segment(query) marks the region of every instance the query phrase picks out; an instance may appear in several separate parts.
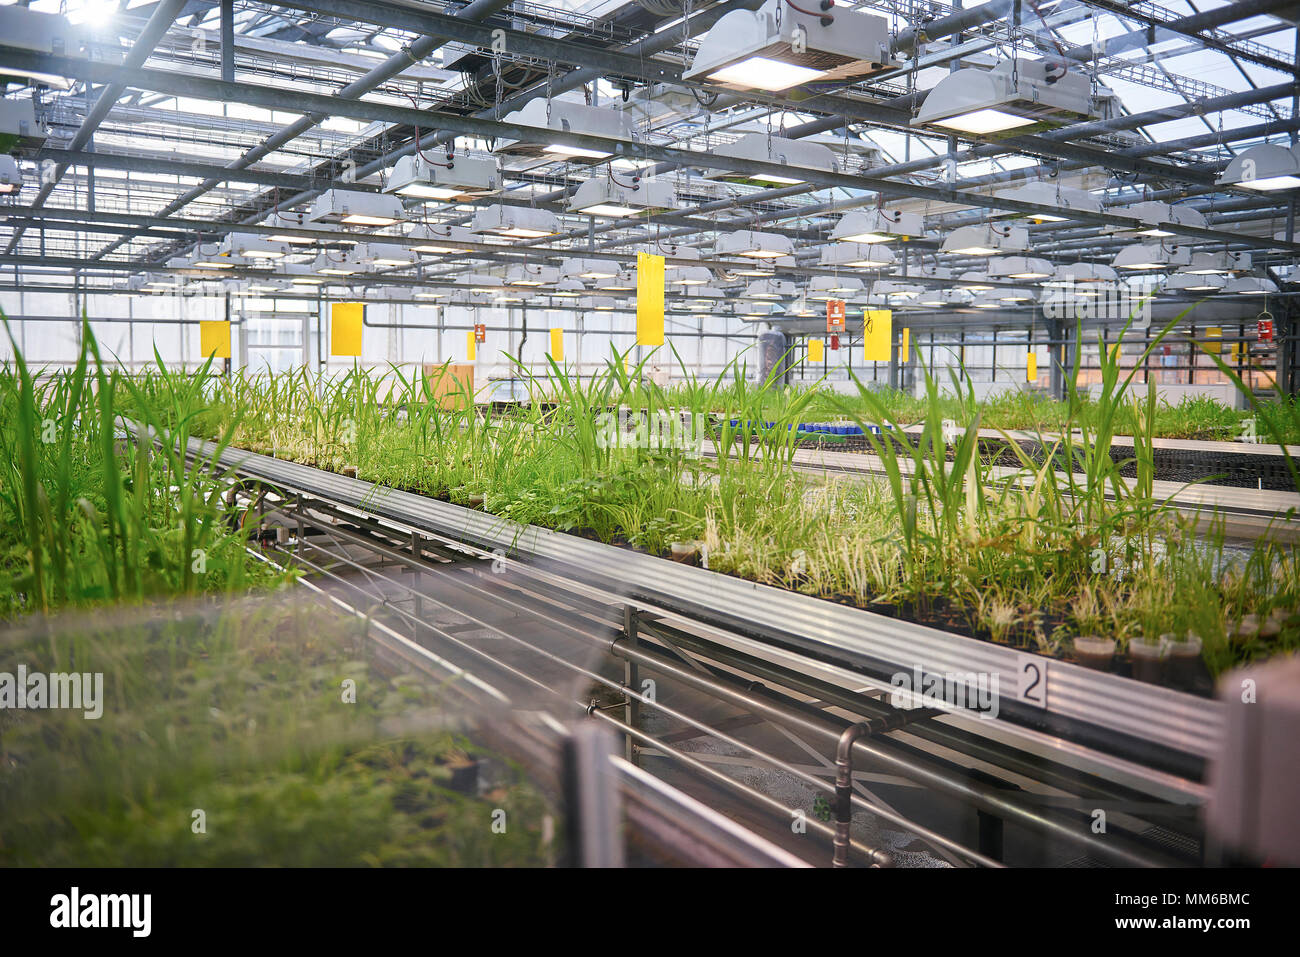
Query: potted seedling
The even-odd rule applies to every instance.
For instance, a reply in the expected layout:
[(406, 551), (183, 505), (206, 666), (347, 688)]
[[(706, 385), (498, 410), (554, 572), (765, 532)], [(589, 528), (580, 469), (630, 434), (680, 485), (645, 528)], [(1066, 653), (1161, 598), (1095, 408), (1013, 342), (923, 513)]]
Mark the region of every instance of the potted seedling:
[(1162, 635), (1158, 638), (1140, 636), (1133, 639), (1129, 645), (1133, 677), (1143, 682), (1158, 683), (1162, 676), (1168, 651), (1168, 640), (1173, 635)]
[(1279, 607), (1272, 608), (1268, 615), (1260, 624), (1258, 635), (1261, 639), (1270, 641), (1277, 638), (1280, 634), (1287, 617), (1285, 610)]
[(1109, 671), (1115, 652), (1116, 644), (1115, 639), (1091, 636), (1076, 636), (1073, 640), (1073, 647), (1080, 664), (1095, 670)]
[(1180, 685), (1189, 682), (1196, 674), (1196, 666), (1202, 652), (1202, 641), (1201, 636), (1189, 629), (1182, 640), (1176, 640), (1178, 636), (1171, 634), (1161, 637), (1171, 639), (1168, 646), (1169, 658), (1169, 678)]
[(1232, 644), (1244, 645), (1258, 638), (1260, 634), (1260, 620), (1258, 614), (1246, 614), (1234, 623), (1230, 621), (1227, 630)]
[(673, 561), (685, 564), (697, 564), (701, 543), (694, 541), (670, 542), (670, 556)]

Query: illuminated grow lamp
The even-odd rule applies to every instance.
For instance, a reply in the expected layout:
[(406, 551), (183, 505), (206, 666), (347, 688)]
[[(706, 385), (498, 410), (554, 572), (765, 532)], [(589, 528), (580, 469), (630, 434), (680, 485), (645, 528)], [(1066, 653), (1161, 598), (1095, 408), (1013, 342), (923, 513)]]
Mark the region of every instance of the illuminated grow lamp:
[(788, 169), (790, 174), (769, 172), (742, 173), (720, 169), (706, 169), (703, 176), (708, 179), (765, 187), (802, 184), (807, 180), (799, 174), (801, 170), (832, 172), (840, 172), (838, 159), (832, 150), (821, 144), (758, 133), (748, 133), (733, 143), (719, 146), (710, 151), (713, 156), (778, 165)]
[(1300, 150), (1295, 145), (1290, 148), (1272, 144), (1262, 144), (1246, 150), (1233, 158), (1215, 182), (1219, 185), (1227, 185), (1259, 191), (1287, 190), (1300, 187)]
[(670, 182), (647, 179), (638, 179), (628, 183), (615, 182), (611, 175), (591, 179), (582, 184), (575, 192), (568, 205), (568, 211), (588, 215), (615, 218), (621, 218), (641, 214), (646, 215), (668, 211), (677, 208), (675, 191)]
[(835, 241), (868, 244), (885, 243), (919, 238), (924, 235), (923, 220), (919, 214), (881, 209), (872, 209), (865, 211), (853, 211), (844, 215), (831, 233), (830, 238)]
[(790, 238), (782, 235), (748, 230), (743, 230), (719, 235), (715, 247), (715, 256), (733, 255), (753, 259), (776, 259), (794, 254), (793, 242)]
[(388, 194), (336, 189), (330, 189), (323, 193), (315, 200), (307, 217), (307, 222), (320, 223), (330, 223), (369, 227), (391, 226), (406, 219), (399, 198)]
[(468, 228), (460, 226), (419, 225), (412, 230), (407, 239), (412, 249), (419, 253), (432, 254), (470, 253), (479, 240)]
[(475, 213), (470, 230), (473, 234), (487, 234), (514, 239), (527, 239), (542, 238), (559, 233), (559, 225), (557, 217), (549, 211), (530, 207), (508, 206), (498, 204), (481, 209)]
[(499, 192), (501, 188), (497, 162), (492, 159), (470, 157), (444, 152), (429, 157), (416, 153), (400, 158), (395, 166), (384, 191), (408, 198), (446, 202), (465, 201)]
[(986, 224), (959, 227), (951, 232), (942, 242), (942, 252), (973, 256), (992, 256), (1002, 252), (1021, 252), (1028, 248), (1028, 230), (1023, 227)]
[[(889, 28), (886, 19), (866, 13), (825, 5), (823, 9), (808, 10), (783, 0), (768, 0), (757, 10), (735, 10), (719, 18), (700, 43), (684, 79), (706, 78), (711, 82), (737, 89), (758, 89), (776, 93), (815, 80), (831, 82), (853, 81), (892, 66)], [(819, 0), (809, 0), (808, 7), (816, 7)]]
[(940, 128), (980, 136), (1008, 133), (1023, 133), (1097, 118), (1100, 102), (1093, 99), (1090, 77), (1075, 64), (1068, 65), (1054, 58), (1044, 57), (1036, 60), (1003, 60), (990, 70), (973, 67), (956, 70), (942, 79), (929, 91), (912, 125)]

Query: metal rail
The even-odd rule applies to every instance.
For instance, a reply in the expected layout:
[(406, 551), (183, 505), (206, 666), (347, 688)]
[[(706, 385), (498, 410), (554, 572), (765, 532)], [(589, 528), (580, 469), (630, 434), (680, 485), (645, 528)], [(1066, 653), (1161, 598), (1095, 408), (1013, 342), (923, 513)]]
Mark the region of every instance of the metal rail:
[[(1219, 734), (1219, 707), (1214, 701), (821, 600), (533, 526), (523, 526), (477, 511), (237, 449), (225, 449), (219, 463), (282, 488), (331, 499), (373, 514), (503, 553), (551, 563), (573, 577), (598, 585), (645, 609), (760, 638), (888, 683), (897, 674), (997, 676), (1000, 693), (998, 720), (1007, 720), (1196, 779)], [(212, 454), (212, 445), (192, 440), (193, 451)]]
[[(335, 511), (334, 520), (353, 512), (356, 521), (370, 521), (417, 530), (438, 548), (474, 553), (483, 556), (501, 553), (503, 540), (515, 555), (538, 555), (537, 541), (557, 536), (543, 530), (515, 526), (505, 535), (504, 523), (479, 513), (416, 496), (409, 496), (291, 463), (233, 450), (223, 465), (236, 467), (246, 477), (270, 483), (289, 492), (323, 497), (335, 504), (323, 506)], [(919, 771), (915, 758), (904, 758), (889, 748), (868, 747), (862, 750), (875, 762), (882, 762), (904, 776), (919, 775), (928, 787), (937, 787), (941, 792), (964, 800), (982, 809), (981, 814), (1006, 815), (1008, 819), (1034, 828), (1046, 828), (1048, 833), (1069, 840), (1080, 840), (1087, 845), (1087, 828), (1076, 828), (988, 790), (953, 781), (933, 768)], [(768, 695), (760, 698), (728, 686), (719, 676), (707, 677), (700, 672), (682, 668), (637, 643), (629, 643), (626, 637), (609, 646), (615, 653), (680, 680), (686, 685), (699, 688), (754, 712), (769, 716), (781, 715), (784, 720), (791, 721), (789, 708), (797, 706), (797, 702), (790, 700), (784, 705), (774, 705)], [(735, 792), (737, 782), (689, 754), (672, 748), (648, 735), (632, 721), (620, 721), (603, 709), (594, 709), (592, 715), (615, 725), (630, 738), (721, 786)], [(828, 782), (790, 767), (775, 756), (754, 748), (716, 728), (687, 714), (668, 709), (678, 720), (747, 751), (758, 761), (794, 774), (810, 786), (834, 791)], [(988, 864), (994, 861), (951, 842), (942, 835), (928, 832), (903, 816), (890, 817), (890, 812), (858, 797), (859, 805), (883, 818), (922, 835), (933, 846), (964, 851), (967, 859)], [(1116, 845), (1091, 848), (1100, 856), (1126, 864), (1149, 863), (1160, 855), (1139, 845), (1136, 849)], [(564, 581), (570, 589), (575, 586), (571, 567), (539, 566), (530, 562), (519, 567), (528, 569), (530, 575), (537, 578)], [(599, 590), (606, 600), (626, 601), (627, 597), (618, 582), (596, 581), (589, 576), (579, 574), (582, 588)], [(585, 634), (588, 640), (609, 642), (585, 628), (575, 628), (571, 612), (562, 617), (542, 614), (541, 618), (558, 627), (564, 627), (572, 633)], [(636, 699), (637, 692), (632, 681), (617, 682), (591, 672), (588, 677), (622, 694), (629, 705)], [(816, 721), (804, 726), (796, 718), (795, 725), (804, 733), (813, 733), (832, 745), (841, 732)], [(441, 634), (439, 638), (458, 648), (477, 655), (482, 652), (448, 634)], [(421, 628), (420, 617), (398, 611), (405, 624), (413, 624), (418, 632)], [(429, 506), (433, 510), (395, 507), (394, 494), (412, 506)], [(880, 862), (879, 851), (858, 847), (858, 853), (865, 854), (867, 859)], [(404, 556), (388, 549), (388, 559), (410, 563), (410, 554)], [(608, 618), (588, 617), (588, 625), (610, 626)], [(671, 620), (673, 613), (669, 610), (635, 601), (636, 606), (652, 611), (667, 611)], [(676, 570), (701, 573), (711, 579), (722, 578), (700, 570), (676, 566)], [(309, 559), (307, 565), (328, 576), (330, 570)], [(496, 526), (494, 534), (484, 534), (485, 529), (478, 525), (485, 520)], [(662, 567), (672, 564), (647, 556), (629, 556), (644, 558)], [(656, 622), (643, 629), (645, 633), (653, 636), (660, 625)], [(770, 809), (789, 813), (790, 809), (776, 802)], [(918, 727), (943, 728), (930, 722), (918, 722)], [(414, 546), (413, 552), (418, 560), (424, 549)], [(809, 821), (809, 829), (817, 832), (819, 822)], [(585, 542), (597, 549), (607, 552), (608, 547)], [(417, 603), (433, 600), (430, 596), (419, 596)], [(203, 443), (194, 443), (193, 451), (202, 451)], [(1099, 675), (1130, 685), (1136, 683)], [(354, 567), (353, 573), (373, 574)], [(753, 793), (743, 795), (750, 801), (756, 800)], [(618, 550), (619, 562), (628, 553)], [(1064, 684), (1057, 691), (1068, 691), (1070, 685)], [(520, 609), (537, 616), (536, 609)], [(1163, 692), (1167, 690), (1147, 687), (1153, 692)], [(331, 533), (337, 536), (342, 531), (336, 527)], [(826, 828), (825, 836), (833, 837), (833, 832)], [(433, 513), (439, 513), (437, 521), (431, 521)], [(764, 590), (782, 595), (776, 588)], [(1173, 693), (1177, 699), (1189, 697)], [(977, 644), (967, 639), (960, 639), (969, 644)], [(875, 712), (868, 710), (865, 714), (869, 717)], [(895, 626), (907, 623), (890, 622)], [(734, 584), (735, 579), (723, 579)], [(819, 605), (827, 604), (809, 599)], [(866, 616), (868, 620), (879, 616)]]

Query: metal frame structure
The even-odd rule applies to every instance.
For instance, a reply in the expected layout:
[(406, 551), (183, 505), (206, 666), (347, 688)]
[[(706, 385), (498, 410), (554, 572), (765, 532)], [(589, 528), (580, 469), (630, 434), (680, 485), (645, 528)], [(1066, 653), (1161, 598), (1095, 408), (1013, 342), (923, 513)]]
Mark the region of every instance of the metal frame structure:
[[(48, 139), (15, 150), (27, 183), (0, 202), (0, 281), (13, 290), (121, 291), (131, 274), (175, 275), (199, 290), (217, 281), (275, 278), (277, 270), (253, 262), (218, 271), (174, 265), (195, 248), (232, 232), (296, 234), (314, 243), (296, 247), (288, 261), (303, 263), (367, 238), (403, 244), (408, 228), (299, 230), (264, 223), (269, 214), (302, 211), (325, 189), (380, 190), (398, 159), (437, 146), (485, 156), (499, 140), (538, 140), (609, 157), (599, 163), (570, 153), (501, 158), (503, 193), (466, 202), (406, 202), (412, 223), (463, 226), (483, 207), (501, 203), (538, 207), (560, 216), (561, 233), (543, 240), (478, 244), (465, 254), (422, 256), (412, 266), (373, 268), (321, 287), (319, 298), (399, 300), (405, 290), (451, 285), (463, 273), (500, 274), (514, 262), (551, 263), (583, 253), (628, 260), (640, 249), (692, 248), (704, 257), (675, 261), (711, 268), (728, 300), (742, 298), (741, 261), (706, 252), (719, 234), (752, 227), (791, 238), (797, 255), (774, 266), (776, 278), (798, 282), (822, 273), (815, 246), (828, 241), (839, 214), (885, 203), (923, 214), (927, 235), (905, 244), (891, 275), (933, 286), (952, 282), (921, 275), (923, 265), (964, 271), (979, 262), (940, 250), (946, 231), (1006, 215), (1029, 219), (1032, 255), (1058, 263), (1107, 263), (1123, 244), (1124, 206), (1147, 199), (1185, 204), (1205, 215), (1206, 226), (1172, 228), (1179, 243), (1206, 251), (1251, 251), (1254, 270), (1278, 289), (1266, 302), (1288, 356), (1295, 338), (1296, 190), (1268, 192), (1215, 184), (1226, 163), (1254, 145), (1297, 143), (1297, 73), (1292, 5), (1274, 0), (1244, 0), (1203, 11), (1187, 0), (1123, 4), (1092, 0), (991, 0), (977, 5), (908, 0), (860, 0), (840, 6), (887, 18), (894, 60), (887, 68), (857, 81), (768, 92), (727, 89), (685, 78), (700, 36), (730, 10), (758, 8), (757, 0), (604, 6), (478, 0), (446, 5), (329, 0), (161, 0), (118, 9), (85, 24), (87, 50), (40, 53), (0, 40), (0, 66), (69, 78), (64, 90), (12, 78), (5, 99), (31, 102)], [(912, 121), (939, 77), (952, 70), (1020, 58), (1047, 59), (1115, 91), (1122, 109), (1108, 118), (997, 139), (917, 128)], [(634, 175), (670, 180), (679, 209), (609, 220), (569, 213), (567, 200), (590, 177)], [(629, 141), (572, 129), (545, 133), (506, 119), (529, 102), (575, 102), (623, 112), (634, 131)], [(797, 184), (780, 164), (729, 156), (716, 148), (752, 133), (822, 142), (837, 155), (837, 170), (799, 169)], [(1042, 321), (1033, 303), (988, 311), (960, 306), (908, 310), (911, 325), (981, 329)], [(1100, 213), (1007, 198), (1005, 186), (1033, 181), (1081, 183), (1102, 201)], [(730, 337), (760, 326), (806, 335), (817, 324), (782, 314), (756, 324), (723, 319)], [(537, 288), (518, 309), (573, 310)], [(1262, 302), (1237, 296), (1233, 303), (1245, 323)], [(69, 0), (60, 7), (89, 18), (91, 5)], [(1278, 361), (1291, 388), (1294, 363)], [(682, 295), (679, 312), (699, 316)]]
[[(303, 568), (307, 587), (380, 628), (379, 642), (483, 705), (539, 702), (597, 720), (627, 739), (619, 773), (649, 788), (653, 779), (628, 770), (640, 764), (700, 801), (723, 794), (737, 823), (786, 836), (777, 845), (810, 864), (891, 866), (889, 850), (861, 842), (850, 825), (871, 820), (912, 834), (940, 858), (958, 866), (997, 866), (1017, 860), (1015, 833), (1063, 859), (1133, 866), (1186, 866), (1204, 859), (1194, 810), (1203, 798), (1198, 769), (1163, 770), (1081, 744), (1070, 731), (1059, 734), (925, 708), (899, 709), (865, 671), (783, 643), (752, 603), (720, 623), (692, 597), (692, 578), (717, 586), (707, 571), (684, 567), (635, 594), (591, 572), (590, 559), (608, 563), (610, 547), (538, 529), (510, 528), (470, 509), (374, 488), (367, 483), (252, 454), (230, 451), (222, 461), (241, 477), (250, 519), (269, 531), (261, 559)], [(832, 798), (833, 825), (812, 819), (791, 830), (801, 810), (770, 788), (789, 778)], [(951, 802), (968, 816), (941, 828), (924, 824), (924, 808)], [(1165, 689), (1137, 686), (1125, 707), (1168, 709)], [(1214, 717), (1196, 702), (1182, 717), (1192, 737), (1209, 732)], [(1088, 812), (1102, 806), (1115, 821), (1103, 840), (1087, 827)], [(599, 690), (589, 699), (573, 696), (571, 677)], [(647, 697), (641, 678), (651, 674), (661, 689)], [(981, 653), (969, 646), (949, 649), (958, 656)], [(195, 441), (190, 452), (201, 457), (210, 449)], [(765, 863), (786, 863), (769, 847)], [(755, 783), (755, 776), (774, 775), (773, 784)], [(854, 611), (860, 625), (876, 616)]]

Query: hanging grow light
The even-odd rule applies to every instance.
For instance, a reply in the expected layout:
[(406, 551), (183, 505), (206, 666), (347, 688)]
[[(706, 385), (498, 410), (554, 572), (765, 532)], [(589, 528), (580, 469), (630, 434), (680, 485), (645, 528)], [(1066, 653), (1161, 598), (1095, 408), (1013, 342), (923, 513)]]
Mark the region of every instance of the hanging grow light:
[(943, 128), (979, 136), (1007, 133), (1017, 135), (1097, 118), (1100, 101), (1094, 101), (1088, 76), (1078, 69), (1070, 70), (1063, 62), (1048, 58), (1033, 60), (1018, 58), (1003, 60), (990, 70), (972, 67), (956, 70), (945, 77), (928, 93), (912, 125)]
[(972, 271), (961, 273), (959, 280), (961, 284), (961, 288), (971, 292), (982, 292), (990, 290), (996, 287), (989, 283), (989, 277), (986, 272)]
[(1224, 274), (1251, 269), (1252, 258), (1249, 252), (1219, 252), (1207, 251), (1193, 253), (1190, 263), (1182, 272), (1201, 275)]
[(909, 300), (918, 297), (925, 291), (925, 287), (919, 285), (893, 280), (878, 280), (871, 284), (871, 297), (876, 300), (886, 301), (897, 300)]
[(852, 211), (843, 216), (830, 235), (832, 240), (865, 244), (873, 244), (915, 239), (924, 236), (923, 221), (919, 214), (894, 210), (873, 209), (866, 211)]
[(551, 293), (552, 296), (558, 298), (575, 298), (586, 292), (586, 287), (581, 281), (574, 279), (559, 279), (555, 284), (555, 288)]
[(505, 277), (505, 284), (511, 286), (539, 287), (555, 283), (559, 277), (558, 271), (555, 267), (540, 265), (519, 264), (508, 268)]
[(631, 142), (634, 138), (629, 119), (624, 112), (556, 100), (535, 99), (503, 119), (502, 123), (538, 128), (535, 134), (529, 134), (528, 139), (499, 141), (492, 152), (501, 155), (533, 156), (576, 161), (606, 159), (613, 155), (610, 151), (600, 148), (566, 145), (556, 142), (548, 133), (588, 135)]
[(470, 287), (470, 291), (474, 293), (487, 293), (495, 295), (503, 284), (502, 278), (494, 275), (483, 273), (463, 273), (456, 276), (454, 282), (458, 285)]
[(1102, 264), (1081, 262), (1059, 266), (1054, 269), (1052, 278), (1044, 282), (1043, 286), (1060, 287), (1081, 284), (1114, 282), (1118, 280), (1118, 274), (1113, 267)]
[(1003, 302), (1017, 303), (1030, 302), (1034, 301), (1036, 297), (1033, 289), (1015, 287), (1014, 288), (1000, 289), (990, 293)]
[(449, 254), (470, 252), (478, 242), (478, 238), (466, 227), (447, 225), (421, 225), (414, 228), (407, 238), (415, 252), (430, 254)]
[(892, 267), (896, 260), (895, 254), (885, 245), (843, 242), (821, 246), (819, 264), (825, 267), (842, 267), (877, 270)]
[(431, 160), (418, 151), (399, 159), (385, 188), (385, 192), (415, 199), (442, 201), (467, 201), (500, 192), (501, 186), (496, 160), (459, 156), (449, 151), (443, 151), (440, 157), (436, 154)]
[(1166, 228), (1166, 224), (1174, 226), (1183, 226), (1202, 229), (1207, 227), (1207, 221), (1200, 211), (1184, 205), (1177, 206), (1160, 202), (1143, 202), (1113, 209), (1111, 214), (1135, 219), (1137, 223), (1132, 226), (1106, 226), (1102, 231), (1113, 235), (1158, 238), (1167, 238), (1176, 235), (1176, 231)]
[(1043, 259), (1021, 256), (1011, 256), (1009, 257), (995, 257), (989, 260), (987, 272), (990, 278), (1007, 278), (1021, 280), (1048, 279), (1054, 275), (1055, 269), (1049, 261)]
[(312, 265), (297, 263), (288, 263), (282, 261), (276, 265), (275, 274), (287, 277), (291, 285), (306, 286), (314, 286), (321, 285), (326, 281), (316, 275)]
[(713, 281), (713, 274), (707, 267), (698, 266), (696, 267), (676, 267), (669, 270), (670, 274), (666, 279), (669, 284), (674, 285), (691, 287), (696, 286), (706, 286)]
[[(267, 226), (319, 232), (328, 230), (324, 225), (307, 221), (304, 213), (296, 212), (272, 211), (261, 223)], [(286, 243), (293, 245), (311, 245), (319, 241), (315, 238), (284, 234), (272, 234), (267, 237), (270, 241)]]
[(864, 286), (863, 281), (855, 277), (827, 276), (814, 276), (809, 282), (806, 293), (806, 298), (821, 301), (846, 298), (863, 290)]
[(1222, 291), (1227, 294), (1252, 295), (1261, 295), (1274, 294), (1278, 292), (1278, 286), (1270, 279), (1251, 276), (1243, 276), (1228, 281)]
[(390, 226), (402, 221), (406, 218), (400, 201), (394, 196), (382, 193), (374, 193), (337, 189), (330, 189), (323, 193), (315, 200), (307, 217), (307, 222), (320, 223), (333, 223), (369, 227)]
[(971, 300), (971, 293), (964, 289), (928, 289), (917, 297), (916, 305), (934, 308), (941, 308), (947, 306), (964, 306), (969, 304)]
[(528, 207), (498, 205), (482, 208), (475, 213), (470, 230), (473, 234), (488, 234), (514, 239), (533, 239), (558, 234), (559, 230), (558, 218), (550, 211)]
[(593, 311), (612, 311), (617, 307), (618, 303), (613, 297), (597, 296), (589, 296), (580, 298), (577, 304), (578, 308)]
[(716, 156), (774, 164), (789, 168), (789, 174), (764, 172), (742, 173), (718, 169), (705, 170), (704, 178), (728, 182), (765, 187), (802, 184), (807, 181), (799, 174), (802, 169), (824, 172), (839, 172), (839, 162), (834, 152), (827, 147), (817, 143), (767, 135), (763, 133), (748, 133), (733, 143), (720, 146), (710, 151)]
[(366, 264), (381, 268), (397, 268), (414, 265), (418, 262), (418, 256), (415, 250), (397, 244), (372, 242), (359, 245), (355, 248), (352, 259), (359, 264)]
[(793, 243), (790, 238), (782, 235), (748, 230), (720, 234), (714, 247), (716, 256), (733, 255), (755, 259), (777, 259), (784, 256), (792, 256), (794, 252)]
[(221, 245), (221, 252), (250, 259), (280, 259), (289, 254), (291, 250), (288, 243), (258, 234), (246, 233), (231, 233), (226, 236)]
[(336, 259), (326, 252), (321, 252), (312, 263), (313, 270), (320, 275), (329, 276), (345, 276), (354, 274), (360, 270), (359, 266), (346, 256)]
[(1190, 251), (1185, 247), (1175, 246), (1167, 247), (1162, 244), (1135, 244), (1122, 248), (1111, 264), (1116, 268), (1139, 271), (1162, 270), (1189, 265), (1191, 260)]
[(1223, 290), (1229, 280), (1222, 275), (1194, 273), (1180, 271), (1169, 275), (1161, 285), (1161, 290), (1166, 293), (1189, 292), (1214, 292)]
[[(1102, 213), (1102, 201), (1086, 190), (1037, 181), (1017, 187), (996, 191), (993, 195), (997, 198), (1037, 205), (1062, 208), (1073, 212)], [(1025, 217), (1037, 222), (1066, 222), (1068, 217), (1048, 213), (993, 210), (990, 215), (1001, 217)]]
[(613, 276), (608, 278), (595, 280), (598, 289), (606, 291), (624, 292), (635, 290), (637, 286), (637, 277), (634, 269), (621, 269)]
[(196, 246), (190, 265), (200, 268), (227, 269), (249, 262), (241, 257), (233, 256), (228, 253), (223, 253), (219, 244), (205, 244), (201, 243)]
[(992, 256), (1002, 252), (1022, 252), (1028, 248), (1028, 230), (1023, 227), (993, 224), (961, 226), (951, 232), (944, 240), (941, 248), (943, 252), (974, 256)]
[(600, 279), (616, 278), (621, 268), (615, 260), (575, 258), (562, 261), (559, 270), (559, 278)]
[(797, 295), (798, 290), (794, 283), (786, 280), (762, 279), (749, 284), (744, 293), (744, 298), (751, 299), (774, 299), (790, 298)]
[(807, 11), (784, 0), (767, 0), (757, 11), (735, 10), (721, 17), (702, 40), (684, 79), (703, 78), (733, 89), (757, 89), (776, 92), (815, 80), (831, 82), (858, 79), (892, 66), (888, 21), (870, 14), (833, 8), (833, 0), (809, 0), (809, 6), (817, 5), (819, 10)]
[(1262, 144), (1246, 150), (1234, 157), (1216, 180), (1216, 185), (1227, 185), (1259, 191), (1289, 190), (1300, 187), (1300, 148), (1269, 144)]
[(707, 286), (702, 287), (695, 287), (690, 290), (690, 295), (693, 301), (698, 305), (707, 306), (712, 305), (714, 301), (726, 298), (729, 295), (723, 290), (715, 287)]
[(579, 187), (571, 198), (568, 207), (570, 212), (603, 217), (619, 218), (641, 214), (651, 214), (665, 212), (677, 208), (675, 191), (670, 182), (635, 177), (630, 183), (615, 182), (612, 171), (609, 175), (588, 180)]

